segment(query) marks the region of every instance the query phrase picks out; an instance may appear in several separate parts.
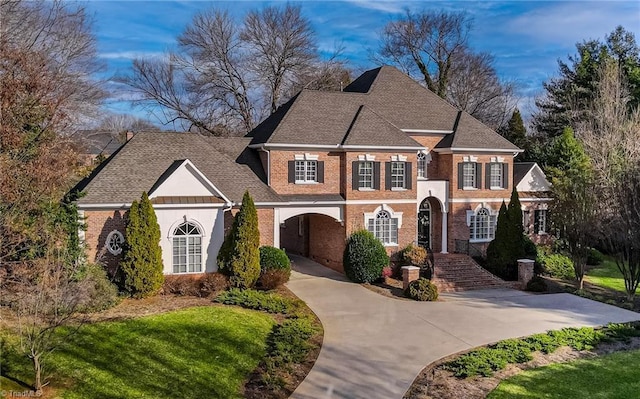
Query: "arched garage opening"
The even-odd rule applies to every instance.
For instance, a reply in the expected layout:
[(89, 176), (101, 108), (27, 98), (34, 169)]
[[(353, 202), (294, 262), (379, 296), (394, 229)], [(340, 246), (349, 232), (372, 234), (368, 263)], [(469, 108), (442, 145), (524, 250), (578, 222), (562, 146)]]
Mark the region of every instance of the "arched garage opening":
[(304, 256), (332, 269), (343, 272), (342, 259), (345, 244), (346, 230), (342, 223), (331, 216), (315, 213), (306, 213), (290, 217), (280, 224), (280, 247), (293, 254)]

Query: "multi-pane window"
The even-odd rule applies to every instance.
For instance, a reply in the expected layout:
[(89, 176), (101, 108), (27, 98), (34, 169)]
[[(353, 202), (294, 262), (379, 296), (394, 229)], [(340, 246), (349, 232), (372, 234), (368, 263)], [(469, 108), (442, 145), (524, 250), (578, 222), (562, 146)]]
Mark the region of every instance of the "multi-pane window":
[(421, 152), (417, 154), (417, 174), (418, 178), (426, 178), (427, 176), (427, 158), (425, 153)]
[(496, 217), (490, 214), (489, 210), (485, 208), (481, 208), (480, 210), (470, 217), (470, 240), (488, 241), (494, 239), (495, 233)]
[(406, 188), (405, 177), (405, 162), (391, 162), (391, 188)]
[(476, 179), (476, 162), (464, 162), (463, 165), (463, 188), (477, 188)]
[(529, 234), (531, 230), (530, 227), (530, 211), (528, 210), (524, 210), (523, 213), (523, 222), (524, 232), (525, 234)]
[(374, 234), (383, 244), (397, 244), (398, 224), (398, 218), (392, 218), (390, 213), (384, 210), (377, 213), (374, 219), (370, 219), (368, 223), (368, 230)]
[(490, 188), (502, 188), (503, 184), (503, 165), (500, 163), (490, 163)]
[(373, 161), (364, 161), (358, 163), (358, 188), (367, 188), (374, 189), (374, 178)]
[(317, 161), (303, 160), (295, 160), (295, 182), (298, 183), (317, 182)]
[(542, 209), (544, 210), (535, 210), (534, 217), (534, 233), (537, 234), (542, 234), (547, 233), (547, 210)]
[(173, 236), (173, 273), (202, 272), (202, 235), (198, 227), (194, 223), (186, 222), (175, 228)]

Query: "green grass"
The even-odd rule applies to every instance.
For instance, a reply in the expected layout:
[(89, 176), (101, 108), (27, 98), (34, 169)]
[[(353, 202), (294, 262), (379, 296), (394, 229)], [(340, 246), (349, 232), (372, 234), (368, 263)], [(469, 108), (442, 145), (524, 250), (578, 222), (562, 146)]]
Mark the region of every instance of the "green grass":
[(56, 365), (53, 371), (54, 385), (65, 380), (70, 386), (62, 392), (62, 397), (71, 399), (90, 398), (94, 399), (109, 398), (239, 398), (242, 384), (264, 356), (267, 337), (275, 321), (269, 315), (242, 309), (222, 307), (199, 307), (147, 317), (123, 321), (99, 323), (85, 326), (74, 336), (73, 343), (54, 353), (48, 364)]
[(614, 261), (607, 257), (604, 262), (599, 266), (587, 271), (585, 279), (586, 281), (596, 285), (622, 292), (626, 292), (625, 287), (624, 279), (617, 267)]
[(619, 352), (587, 360), (580, 360), (568, 363), (551, 365), (526, 371), (503, 381), (487, 398), (491, 399), (523, 399), (556, 398), (569, 399), (576, 398), (597, 398), (636, 399), (640, 390), (640, 350), (624, 352)]

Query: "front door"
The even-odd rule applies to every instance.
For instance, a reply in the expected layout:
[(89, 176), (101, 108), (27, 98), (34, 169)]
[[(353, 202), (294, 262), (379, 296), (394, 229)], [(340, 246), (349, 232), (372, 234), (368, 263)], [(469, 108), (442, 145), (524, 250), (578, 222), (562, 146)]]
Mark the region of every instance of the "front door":
[(431, 208), (428, 199), (425, 199), (420, 206), (418, 217), (418, 244), (425, 248), (431, 248)]

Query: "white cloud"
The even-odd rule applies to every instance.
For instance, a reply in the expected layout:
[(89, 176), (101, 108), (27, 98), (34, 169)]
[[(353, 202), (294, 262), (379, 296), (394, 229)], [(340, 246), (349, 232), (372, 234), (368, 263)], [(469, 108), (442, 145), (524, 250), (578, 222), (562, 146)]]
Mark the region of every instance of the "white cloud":
[(357, 0), (347, 0), (346, 2), (358, 7), (370, 10), (381, 11), (387, 13), (399, 14), (404, 12), (406, 5), (400, 2), (392, 0), (385, 1)]
[(99, 58), (112, 60), (121, 59), (132, 60), (138, 58), (152, 58), (163, 57), (165, 53), (159, 52), (155, 52), (133, 51), (121, 51), (117, 52), (107, 52), (98, 54)]

